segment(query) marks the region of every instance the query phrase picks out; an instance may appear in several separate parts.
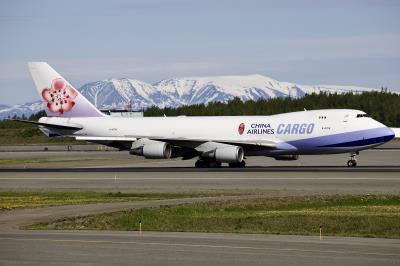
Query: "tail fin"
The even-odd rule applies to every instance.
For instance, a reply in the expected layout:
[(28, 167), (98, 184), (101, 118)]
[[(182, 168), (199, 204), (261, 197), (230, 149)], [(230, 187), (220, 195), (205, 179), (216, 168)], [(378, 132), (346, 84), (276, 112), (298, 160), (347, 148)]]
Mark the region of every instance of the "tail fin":
[(101, 112), (82, 95), (67, 81), (51, 67), (46, 62), (30, 62), (28, 64), (31, 74), (40, 96), (44, 102), (44, 108), (48, 116), (65, 117), (96, 117), (105, 116)]

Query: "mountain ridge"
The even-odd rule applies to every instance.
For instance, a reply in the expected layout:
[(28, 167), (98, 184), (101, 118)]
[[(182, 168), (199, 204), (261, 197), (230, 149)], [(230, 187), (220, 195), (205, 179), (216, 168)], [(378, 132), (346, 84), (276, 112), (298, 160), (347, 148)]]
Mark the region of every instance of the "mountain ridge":
[[(226, 102), (238, 96), (243, 101), (274, 98), (279, 97), (290, 97), (297, 98), (302, 97), (307, 94), (324, 92), (341, 94), (349, 92), (358, 93), (366, 91), (379, 91), (379, 89), (354, 86), (322, 85), (304, 85), (293, 83), (280, 81), (258, 74), (251, 75), (210, 76), (202, 77), (186, 77), (166, 79), (160, 81), (152, 84), (135, 79), (123, 78), (110, 78), (85, 84), (78, 89), (87, 99), (100, 109), (124, 109), (128, 106), (134, 110), (140, 110), (148, 108), (152, 106), (165, 107), (178, 107), (184, 105), (203, 104), (207, 104), (211, 102)], [(29, 116), (42, 110), (43, 106), (40, 100), (32, 102), (10, 106), (0, 104), (0, 119), (16, 116)]]

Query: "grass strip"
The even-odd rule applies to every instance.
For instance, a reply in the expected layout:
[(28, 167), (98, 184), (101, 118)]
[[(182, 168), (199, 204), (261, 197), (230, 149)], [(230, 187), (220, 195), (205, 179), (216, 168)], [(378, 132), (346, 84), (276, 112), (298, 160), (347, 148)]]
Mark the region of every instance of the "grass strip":
[(201, 194), (192, 194), (186, 193), (178, 194), (168, 193), (170, 194), (162, 193), (145, 193), (141, 194), (137, 193), (123, 193), (119, 192), (113, 193), (87, 192), (0, 192), (0, 211), (4, 211), (19, 208), (33, 208), (53, 206), (70, 205), (97, 203), (109, 203), (145, 200), (167, 199), (204, 196)]
[(319, 225), (323, 226), (323, 235), (400, 238), (400, 196), (386, 195), (364, 195), (362, 196), (311, 196), (295, 197), (263, 198), (190, 204), (175, 206), (165, 206), (158, 208), (147, 208), (64, 219), (47, 223), (41, 223), (30, 226), (29, 229), (82, 229), (111, 230), (139, 230), (139, 221), (142, 221), (142, 229), (152, 231), (175, 231), (208, 232), (264, 233), (269, 234), (286, 234), (319, 235)]

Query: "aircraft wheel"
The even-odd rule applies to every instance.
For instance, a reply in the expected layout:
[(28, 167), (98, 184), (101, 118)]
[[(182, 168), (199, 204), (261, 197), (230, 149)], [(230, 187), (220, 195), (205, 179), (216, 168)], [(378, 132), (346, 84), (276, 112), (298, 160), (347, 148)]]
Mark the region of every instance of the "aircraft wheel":
[(356, 167), (357, 165), (357, 161), (355, 160), (350, 160), (347, 162), (347, 166), (350, 167)]
[(195, 163), (195, 167), (198, 168), (202, 168), (206, 167), (205, 164), (205, 162), (201, 160), (197, 160)]
[(234, 168), (244, 168), (246, 164), (246, 163), (244, 160), (239, 163), (229, 163), (229, 167)]
[(221, 167), (221, 162), (215, 161), (209, 161), (211, 162), (207, 162), (207, 166), (205, 167), (213, 168), (217, 168)]
[(221, 162), (217, 161), (198, 160), (197, 160), (195, 164), (195, 167), (198, 168), (218, 168), (222, 166)]

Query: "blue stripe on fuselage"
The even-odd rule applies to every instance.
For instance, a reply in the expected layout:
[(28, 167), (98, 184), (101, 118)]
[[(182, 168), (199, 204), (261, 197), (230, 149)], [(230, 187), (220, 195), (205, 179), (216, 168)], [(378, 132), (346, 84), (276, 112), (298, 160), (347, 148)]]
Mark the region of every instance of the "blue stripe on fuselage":
[(338, 143), (329, 145), (321, 146), (322, 147), (345, 147), (364, 146), (371, 145), (379, 143), (381, 143), (389, 141), (393, 138), (393, 135), (387, 135), (385, 136), (365, 139), (353, 141)]
[(294, 146), (299, 150), (317, 148), (325, 148), (333, 147), (331, 148), (344, 147), (351, 147), (364, 146), (376, 144), (389, 141), (394, 138), (394, 132), (390, 128), (386, 127), (379, 128), (371, 129), (343, 133), (323, 136), (305, 139), (290, 141), (288, 143)]

